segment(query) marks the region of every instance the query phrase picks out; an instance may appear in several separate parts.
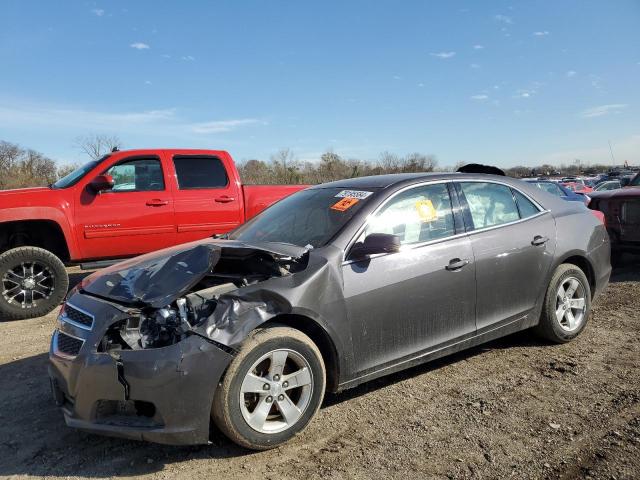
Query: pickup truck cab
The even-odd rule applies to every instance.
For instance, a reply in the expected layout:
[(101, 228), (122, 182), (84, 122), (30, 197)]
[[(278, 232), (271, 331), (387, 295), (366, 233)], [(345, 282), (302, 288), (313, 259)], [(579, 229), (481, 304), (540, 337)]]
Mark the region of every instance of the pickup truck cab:
[(66, 295), (68, 283), (65, 265), (92, 262), (97, 265), (217, 234), (229, 232), (273, 203), (305, 187), (301, 185), (243, 186), (230, 154), (224, 151), (173, 149), (116, 151), (88, 163), (48, 187), (19, 189), (0, 192), (0, 319), (16, 319), (40, 316), (52, 310)]

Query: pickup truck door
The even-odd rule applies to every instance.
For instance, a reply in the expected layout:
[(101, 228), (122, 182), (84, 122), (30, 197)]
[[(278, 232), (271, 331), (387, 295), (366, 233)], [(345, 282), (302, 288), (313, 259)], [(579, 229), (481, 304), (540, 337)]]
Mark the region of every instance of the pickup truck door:
[(226, 233), (243, 223), (244, 211), (244, 205), (241, 187), (235, 177), (228, 174), (234, 168), (230, 159), (212, 155), (176, 154), (171, 155), (170, 162), (174, 169), (176, 182), (174, 188), (175, 216), (177, 231), (177, 244), (207, 237), (216, 234)]
[(82, 254), (83, 259), (115, 258), (135, 255), (174, 245), (176, 238), (172, 196), (171, 191), (167, 186), (167, 172), (163, 169), (161, 161), (156, 155), (128, 157), (116, 161), (102, 172), (111, 175), (114, 180), (114, 186), (112, 190), (95, 193), (86, 183), (81, 187), (75, 208), (77, 223), (76, 233)]

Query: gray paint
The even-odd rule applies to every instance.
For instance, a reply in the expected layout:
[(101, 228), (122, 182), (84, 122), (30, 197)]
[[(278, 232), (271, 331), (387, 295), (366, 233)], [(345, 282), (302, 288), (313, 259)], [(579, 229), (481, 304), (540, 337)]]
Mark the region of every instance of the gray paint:
[[(285, 253), (307, 266), (294, 273), (273, 276), (267, 280), (222, 295), (214, 312), (192, 328), (187, 338), (171, 346), (146, 350), (126, 350), (116, 354), (96, 353), (95, 349), (109, 326), (131, 314), (137, 307), (96, 297), (83, 290), (73, 291), (68, 301), (96, 315), (91, 332), (63, 322), (59, 328), (86, 341), (75, 360), (59, 358), (52, 350), (50, 371), (64, 393), (75, 398), (75, 405), (63, 407), (68, 425), (102, 433), (169, 443), (203, 443), (207, 440), (211, 402), (218, 381), (238, 348), (251, 330), (282, 315), (299, 315), (317, 324), (328, 336), (337, 354), (337, 389), (349, 388), (370, 379), (432, 359), (535, 325), (538, 321), (544, 294), (553, 270), (567, 258), (577, 256), (588, 262), (594, 281), (594, 296), (606, 286), (610, 274), (608, 238), (604, 226), (581, 204), (567, 202), (523, 182), (503, 177), (463, 174), (406, 174), (344, 180), (311, 188), (335, 187), (372, 189), (376, 192), (356, 216), (324, 247), (309, 251), (301, 249), (284, 252), (265, 244), (242, 245), (220, 239), (193, 243), (193, 248), (206, 243), (211, 267), (225, 254), (225, 247), (237, 255), (263, 252), (278, 262)], [(466, 232), (462, 213), (454, 197), (456, 236), (414, 246), (398, 253), (378, 255), (360, 262), (347, 259), (348, 250), (368, 215), (396, 193), (411, 186), (433, 181), (451, 181), (478, 180), (499, 182), (520, 190), (540, 205), (543, 211), (538, 216), (482, 231)], [(123, 384), (118, 380), (117, 361), (121, 362), (131, 399), (155, 402), (162, 425), (155, 428), (128, 428), (97, 424), (93, 405), (97, 399), (125, 400)], [(160, 297), (174, 299), (185, 291), (184, 282), (179, 287), (168, 285)], [(454, 258), (470, 260), (461, 270), (449, 271), (444, 268)], [(542, 247), (530, 244), (537, 234), (550, 238)], [(156, 259), (174, 255), (171, 250), (154, 254)], [(88, 283), (100, 282), (100, 271)], [(136, 260), (131, 260), (126, 267), (136, 269)], [(195, 285), (200, 278), (192, 278), (186, 284)]]

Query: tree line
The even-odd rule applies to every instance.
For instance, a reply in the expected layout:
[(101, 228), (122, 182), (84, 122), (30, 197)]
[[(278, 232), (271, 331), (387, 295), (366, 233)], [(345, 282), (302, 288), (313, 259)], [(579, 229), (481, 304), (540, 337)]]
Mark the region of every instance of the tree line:
[[(237, 166), (244, 184), (315, 184), (347, 178), (392, 173), (404, 173), (446, 171), (454, 171), (467, 162), (460, 162), (452, 167), (440, 167), (436, 158), (433, 154), (413, 153), (404, 156), (389, 152), (382, 152), (375, 161), (343, 157), (331, 150), (322, 153), (317, 161), (300, 161), (291, 149), (286, 148), (275, 153), (268, 161), (253, 159), (238, 162)], [(80, 165), (74, 164), (57, 165), (55, 161), (39, 152), (5, 141), (0, 141), (0, 189), (6, 189), (35, 186), (46, 186), (65, 176)], [(603, 164), (586, 166), (574, 164), (556, 166), (544, 164), (534, 168), (523, 166), (517, 166), (505, 169), (505, 174), (514, 177), (589, 174), (609, 171), (609, 167)], [(109, 152), (115, 147), (120, 148), (123, 144), (116, 136), (93, 135), (76, 139), (76, 147), (89, 159), (96, 159)]]

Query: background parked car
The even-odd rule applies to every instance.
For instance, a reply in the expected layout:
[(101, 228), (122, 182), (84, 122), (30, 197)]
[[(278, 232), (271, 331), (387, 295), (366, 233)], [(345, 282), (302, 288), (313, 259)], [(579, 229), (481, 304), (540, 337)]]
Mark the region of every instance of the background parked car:
[(86, 164), (48, 187), (9, 190), (0, 192), (0, 319), (15, 319), (37, 317), (54, 309), (67, 293), (68, 281), (65, 264), (89, 262), (95, 267), (115, 263), (112, 259), (125, 258), (212, 235), (228, 232), (276, 201), (306, 187), (302, 185), (243, 186), (233, 160), (227, 152), (207, 150), (159, 150), (117, 151)]
[(601, 182), (594, 188), (594, 192), (605, 191), (613, 190), (617, 189), (622, 188), (622, 186), (619, 180), (609, 180)]
[(627, 252), (634, 253), (640, 253), (640, 188), (636, 186), (619, 189), (593, 193), (589, 204), (589, 208), (600, 211), (604, 214), (608, 233), (609, 233), (614, 260), (618, 260), (621, 253)]
[(588, 197), (584, 195), (580, 195), (560, 184), (550, 180), (524, 180), (527, 182), (532, 184), (538, 188), (567, 201), (575, 201), (580, 202), (586, 205), (588, 202)]

